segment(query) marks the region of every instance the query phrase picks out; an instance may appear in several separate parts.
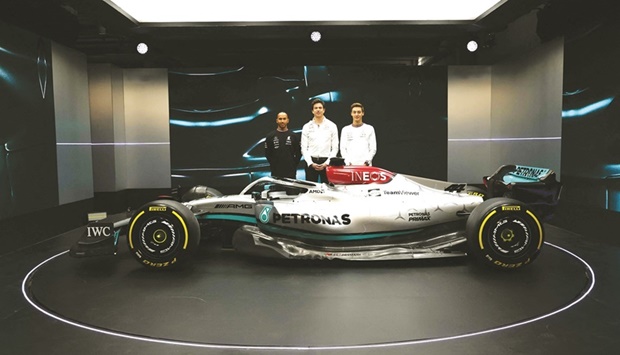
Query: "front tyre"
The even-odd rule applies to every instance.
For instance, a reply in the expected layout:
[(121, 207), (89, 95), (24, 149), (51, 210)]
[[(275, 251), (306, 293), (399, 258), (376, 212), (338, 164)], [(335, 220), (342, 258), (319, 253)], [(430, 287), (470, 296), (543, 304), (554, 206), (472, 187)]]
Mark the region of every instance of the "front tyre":
[(197, 220), (189, 209), (185, 205), (173, 200), (157, 200), (146, 204), (136, 211), (129, 223), (128, 242), (130, 252), (139, 263), (148, 268), (162, 269), (180, 265), (191, 259), (191, 254), (197, 249), (200, 239), (200, 229)]
[(501, 269), (515, 269), (520, 268), (530, 263), (538, 256), (544, 241), (544, 234), (543, 227), (538, 218), (526, 205), (516, 200), (505, 198), (492, 198), (477, 206), (468, 219), (466, 229), (469, 251), (484, 264)]

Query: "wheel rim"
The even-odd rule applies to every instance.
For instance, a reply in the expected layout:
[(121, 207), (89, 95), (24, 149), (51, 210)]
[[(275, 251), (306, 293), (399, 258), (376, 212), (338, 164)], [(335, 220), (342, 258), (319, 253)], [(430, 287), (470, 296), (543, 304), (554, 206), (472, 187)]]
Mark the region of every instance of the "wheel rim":
[(141, 250), (154, 258), (165, 258), (169, 255), (175, 253), (179, 245), (179, 240), (183, 236), (179, 235), (179, 230), (172, 219), (171, 220), (165, 216), (157, 216), (151, 218), (144, 223), (139, 230), (138, 241)]
[(517, 216), (506, 216), (498, 218), (496, 222), (491, 227), (489, 245), (497, 254), (510, 258), (517, 258), (527, 253), (532, 242), (533, 236), (532, 231), (525, 220)]

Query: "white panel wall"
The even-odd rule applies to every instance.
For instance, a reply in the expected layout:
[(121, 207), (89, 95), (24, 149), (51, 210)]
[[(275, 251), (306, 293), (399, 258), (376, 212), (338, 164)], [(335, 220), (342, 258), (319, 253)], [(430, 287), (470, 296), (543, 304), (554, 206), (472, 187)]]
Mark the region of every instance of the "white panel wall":
[(171, 184), (169, 117), (168, 84), (168, 74), (166, 69), (133, 69), (124, 71), (124, 90), (125, 126), (127, 162), (127, 188), (169, 188)]
[[(561, 160), (561, 126), (563, 67), (563, 39), (558, 39), (542, 46), (522, 57), (493, 67), (493, 97), (491, 109), (492, 121), (491, 136), (495, 138), (513, 138), (516, 140), (493, 141), (491, 161), (548, 167), (554, 169), (559, 177)], [(519, 140), (527, 137), (530, 140)]]
[(166, 69), (121, 69), (108, 64), (98, 64), (89, 66), (90, 99), (91, 105), (95, 192), (114, 192), (130, 189), (157, 188), (167, 188), (171, 187), (170, 168), (168, 82)]
[(478, 183), (474, 178), (480, 180), (480, 172), (486, 172), (490, 169), (491, 149), (490, 135), (491, 129), (491, 66), (461, 66), (448, 68), (448, 181)]
[(94, 164), (93, 168), (94, 174), (94, 190), (97, 192), (102, 192), (117, 191), (117, 186), (115, 180), (116, 170), (113, 152), (114, 146), (105, 144), (115, 143), (113, 127), (113, 112), (111, 71), (112, 67), (108, 64), (97, 64), (89, 66), (89, 85), (92, 137), (93, 147), (92, 152)]
[(94, 188), (96, 192), (113, 192), (127, 189), (126, 178), (125, 136), (123, 84), (123, 70), (108, 64), (94, 64), (89, 66), (89, 78), (93, 151), (94, 169)]
[(510, 61), (489, 67), (474, 67), (458, 66), (450, 67), (448, 73), (448, 180), (458, 182), (481, 183), (481, 176), (492, 173), (501, 164), (520, 164), (553, 168), (559, 175), (561, 167), (561, 112), (563, 65), (563, 39), (558, 39)]
[(94, 197), (93, 184), (92, 155), (90, 146), (91, 136), (89, 105), (87, 64), (85, 55), (56, 43), (52, 42), (52, 64), (57, 150), (57, 158), (59, 193), (59, 204), (65, 204)]
[[(125, 112), (123, 70), (115, 67), (113, 67), (110, 73), (112, 90), (112, 113), (114, 142), (127, 142), (125, 131)], [(114, 154), (115, 168), (116, 172), (115, 177), (116, 191), (128, 188), (127, 177), (127, 152), (126, 145), (118, 144), (114, 146)]]

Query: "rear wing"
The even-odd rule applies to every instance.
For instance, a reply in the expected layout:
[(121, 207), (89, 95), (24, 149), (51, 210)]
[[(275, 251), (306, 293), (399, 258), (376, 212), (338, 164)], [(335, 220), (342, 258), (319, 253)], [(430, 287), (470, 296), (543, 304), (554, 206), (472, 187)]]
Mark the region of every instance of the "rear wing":
[(557, 205), (560, 198), (562, 188), (562, 184), (557, 181), (556, 174), (552, 169), (519, 165), (503, 165), (496, 170), (492, 175), (483, 177), (483, 182), (487, 190), (487, 198), (503, 196), (516, 199), (529, 205), (541, 218), (546, 219), (552, 216), (554, 210)]

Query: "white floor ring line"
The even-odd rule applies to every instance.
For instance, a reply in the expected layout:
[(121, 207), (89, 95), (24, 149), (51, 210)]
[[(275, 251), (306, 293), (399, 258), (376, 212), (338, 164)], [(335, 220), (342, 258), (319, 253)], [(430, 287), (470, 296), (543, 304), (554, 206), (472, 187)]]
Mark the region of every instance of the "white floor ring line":
[(451, 336), (423, 339), (353, 345), (313, 346), (276, 346), (246, 345), (203, 343), (156, 338), (120, 332), (92, 326), (68, 319), (47, 310), (32, 299), (28, 290), (32, 276), (42, 267), (49, 262), (67, 253), (68, 250), (53, 256), (40, 263), (27, 273), (22, 282), (22, 293), (25, 299), (36, 309), (47, 316), (69, 325), (102, 334), (140, 341), (170, 345), (174, 345), (190, 347), (217, 349), (272, 351), (301, 351), (369, 349), (388, 348), (431, 343), (461, 339), (497, 332), (521, 326), (542, 320), (567, 310), (582, 301), (594, 288), (596, 281), (594, 270), (584, 259), (566, 249), (550, 243), (544, 242), (548, 246), (553, 247), (575, 258), (584, 265), (590, 276), (590, 282), (580, 296), (568, 304), (551, 312), (529, 319), (494, 328)]

